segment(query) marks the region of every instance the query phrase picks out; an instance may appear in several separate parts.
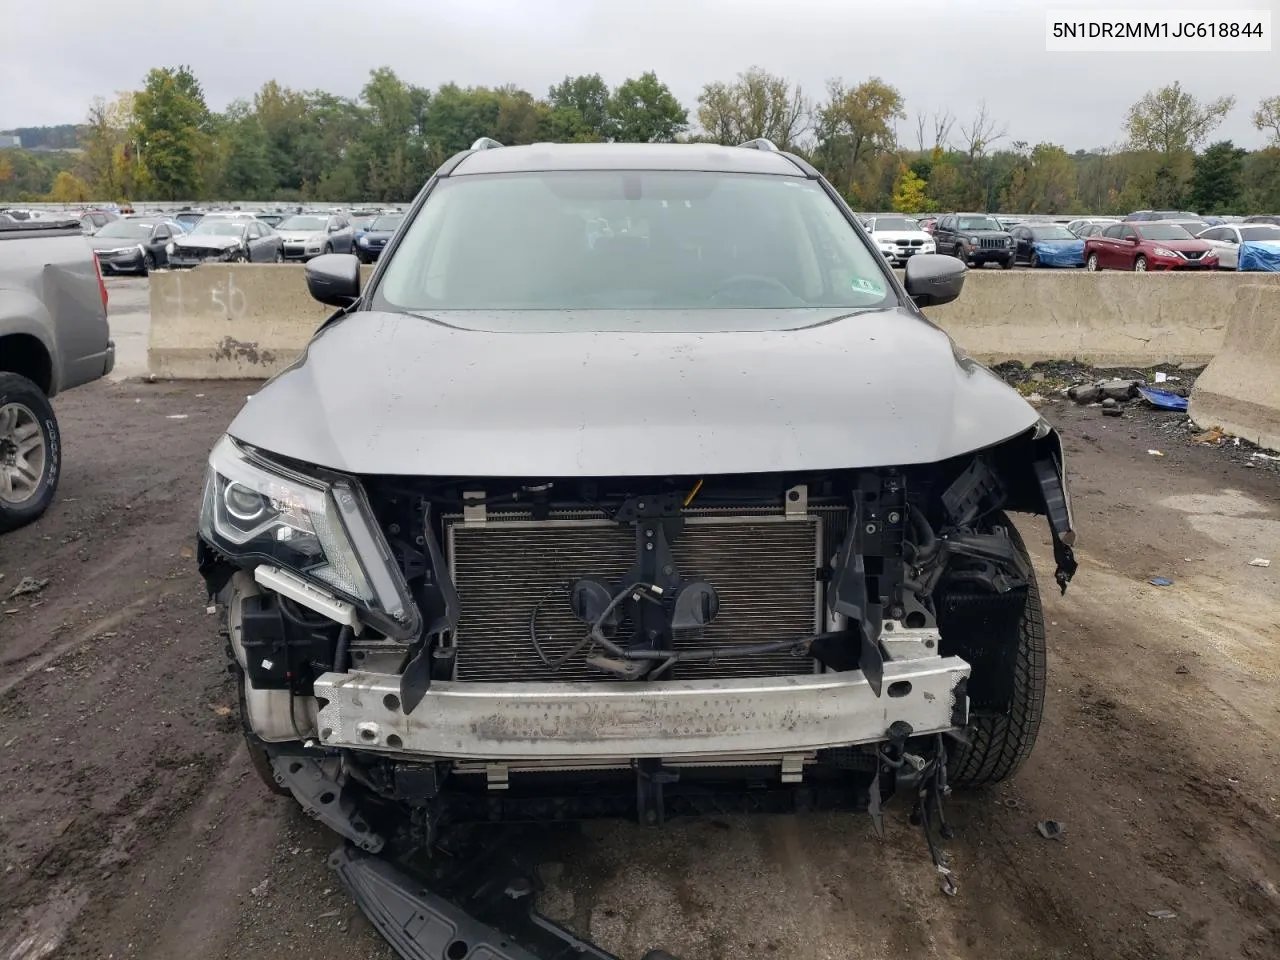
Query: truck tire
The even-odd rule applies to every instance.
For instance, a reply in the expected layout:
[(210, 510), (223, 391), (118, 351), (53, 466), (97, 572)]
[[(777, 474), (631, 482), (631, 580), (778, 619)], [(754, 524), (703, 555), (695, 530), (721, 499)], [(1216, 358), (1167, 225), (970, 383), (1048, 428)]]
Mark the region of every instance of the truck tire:
[(48, 398), (30, 379), (14, 373), (0, 372), (0, 532), (16, 529), (39, 518), (53, 501), (60, 475), (61, 459), (60, 433), (54, 412)]
[[(1043, 613), (1034, 571), (1031, 571), (1025, 603), (1020, 618), (1005, 641), (1014, 645), (1013, 679), (1011, 700), (1008, 713), (972, 712), (967, 732), (969, 743), (952, 749), (948, 766), (949, 781), (957, 788), (975, 788), (1009, 779), (1015, 774), (1030, 754), (1036, 740), (1043, 713), (1046, 682), (1046, 649)], [(1024, 542), (1007, 517), (998, 514), (994, 522), (1009, 529), (1010, 538), (1023, 556), (1028, 557)]]

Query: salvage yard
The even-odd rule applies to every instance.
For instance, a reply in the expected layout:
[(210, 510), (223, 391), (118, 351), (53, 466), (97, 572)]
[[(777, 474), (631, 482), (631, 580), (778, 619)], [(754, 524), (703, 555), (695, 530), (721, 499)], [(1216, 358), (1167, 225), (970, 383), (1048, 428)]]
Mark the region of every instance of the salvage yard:
[[(1277, 957), (1280, 933), (1280, 488), (1273, 464), (1250, 466), (1167, 428), (1178, 413), (1103, 419), (1095, 409), (1058, 402), (1042, 408), (1064, 433), (1080, 536), (1081, 569), (1065, 598), (1045, 589), (1050, 658), (1048, 706), (1037, 749), (1017, 780), (989, 792), (956, 798), (951, 809), (957, 837), (949, 843), (960, 889), (956, 900), (942, 896), (919, 833), (896, 805), (880, 842), (865, 816), (734, 818), (670, 824), (661, 831), (608, 822), (539, 832), (555, 857), (543, 867), (542, 909), (625, 958), (660, 945), (686, 960), (774, 957), (1114, 958)], [(204, 456), (256, 383), (127, 381), (91, 384), (56, 400), (66, 453), (58, 500), (44, 519), (0, 540), (0, 904), (0, 959), (71, 958), (392, 958), (324, 864), (337, 841), (288, 799), (266, 796), (243, 753), (222, 646), (191, 556)], [(1047, 531), (1041, 521), (1022, 523), (1044, 585), (1052, 586)], [(1044, 840), (1034, 826), (1048, 817), (1066, 824), (1061, 839)]]

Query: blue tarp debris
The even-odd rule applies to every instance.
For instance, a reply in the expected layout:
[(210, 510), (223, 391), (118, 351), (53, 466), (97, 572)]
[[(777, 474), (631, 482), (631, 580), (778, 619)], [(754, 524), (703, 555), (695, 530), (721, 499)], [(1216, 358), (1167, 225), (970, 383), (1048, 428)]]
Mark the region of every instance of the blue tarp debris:
[(1138, 386), (1138, 392), (1147, 402), (1160, 409), (1179, 411), (1184, 411), (1188, 409), (1188, 399), (1169, 392), (1146, 387)]
[(1239, 244), (1237, 269), (1241, 271), (1253, 271), (1280, 272), (1280, 242), (1274, 241), (1247, 241)]

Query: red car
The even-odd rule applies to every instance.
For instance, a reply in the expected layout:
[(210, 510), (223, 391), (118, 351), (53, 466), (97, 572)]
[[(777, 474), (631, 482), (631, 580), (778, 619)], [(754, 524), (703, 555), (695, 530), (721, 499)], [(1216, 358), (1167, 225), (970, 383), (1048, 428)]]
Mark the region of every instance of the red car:
[(1137, 272), (1179, 270), (1215, 270), (1219, 268), (1218, 256), (1210, 244), (1194, 237), (1182, 227), (1171, 223), (1151, 221), (1147, 222), (1125, 222), (1108, 225), (1101, 233), (1085, 238), (1084, 254), (1086, 270), (1093, 271), (1108, 269), (1130, 270)]

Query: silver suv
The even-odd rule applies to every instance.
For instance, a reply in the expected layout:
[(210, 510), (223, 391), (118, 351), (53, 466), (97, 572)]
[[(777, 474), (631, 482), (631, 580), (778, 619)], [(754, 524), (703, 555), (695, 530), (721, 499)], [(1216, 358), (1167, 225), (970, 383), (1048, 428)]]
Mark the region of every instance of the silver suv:
[(319, 256), (306, 267), (312, 295), (339, 308), (295, 365), (256, 393), (211, 452), (199, 525), (201, 571), (225, 607), (249, 750), (264, 778), (366, 851), (473, 820), (627, 816), (649, 823), (722, 804), (773, 810), (829, 804), (878, 812), (894, 791), (933, 797), (1012, 776), (1034, 745), (1045, 689), (1045, 636), (1036, 578), (1008, 510), (1047, 516), (1063, 590), (1076, 568), (1060, 438), (1012, 388), (964, 355), (919, 309), (959, 296), (965, 265), (934, 253), (910, 257), (900, 284), (838, 195), (807, 162), (766, 145), (495, 145), (484, 142), (445, 163), (421, 192), (364, 290), (355, 256)]

